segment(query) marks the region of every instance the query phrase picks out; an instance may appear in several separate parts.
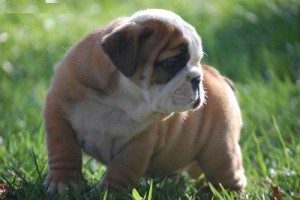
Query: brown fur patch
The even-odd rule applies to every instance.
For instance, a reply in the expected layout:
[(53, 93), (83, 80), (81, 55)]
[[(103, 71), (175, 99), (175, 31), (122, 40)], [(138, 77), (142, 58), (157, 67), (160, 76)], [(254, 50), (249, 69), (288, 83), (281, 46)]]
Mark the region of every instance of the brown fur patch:
[(205, 69), (204, 70), (208, 72), (217, 78), (222, 79), (228, 84), (233, 91), (236, 91), (234, 84), (234, 82), (228, 78), (223, 76), (219, 73), (219, 71), (214, 68), (207, 65), (203, 65), (201, 66)]

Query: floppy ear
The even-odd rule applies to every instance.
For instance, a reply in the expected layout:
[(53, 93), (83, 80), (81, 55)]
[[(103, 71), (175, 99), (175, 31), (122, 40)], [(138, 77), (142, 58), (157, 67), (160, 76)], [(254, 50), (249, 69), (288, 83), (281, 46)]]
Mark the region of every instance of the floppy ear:
[(128, 77), (132, 76), (135, 72), (138, 64), (139, 56), (139, 50), (144, 39), (152, 34), (153, 31), (148, 28), (148, 27), (133, 23), (127, 25), (115, 31), (114, 31), (103, 39), (101, 46), (104, 51), (110, 58), (113, 63), (124, 75)]

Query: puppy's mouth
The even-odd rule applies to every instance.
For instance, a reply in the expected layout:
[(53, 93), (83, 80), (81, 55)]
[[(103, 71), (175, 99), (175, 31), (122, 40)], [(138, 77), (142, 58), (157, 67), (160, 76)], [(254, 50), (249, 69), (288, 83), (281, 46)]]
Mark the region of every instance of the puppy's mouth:
[(198, 88), (193, 88), (195, 92), (196, 93), (192, 96), (194, 97), (191, 97), (192, 102), (191, 103), (191, 107), (192, 109), (196, 109), (200, 106), (201, 102), (200, 91), (200, 87), (196, 87)]
[(199, 92), (197, 92), (191, 99), (191, 103), (190, 104), (192, 109), (195, 109), (199, 107), (197, 106), (199, 106), (201, 102)]
[(195, 109), (199, 107), (200, 103), (201, 103), (200, 98), (197, 98), (195, 102), (193, 104), (192, 108)]

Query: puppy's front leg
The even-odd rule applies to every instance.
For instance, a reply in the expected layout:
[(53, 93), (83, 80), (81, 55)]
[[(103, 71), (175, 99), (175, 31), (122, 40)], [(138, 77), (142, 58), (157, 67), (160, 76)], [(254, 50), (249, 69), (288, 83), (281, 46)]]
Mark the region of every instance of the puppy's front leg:
[(126, 144), (124, 148), (114, 157), (112, 162), (107, 168), (106, 172), (99, 184), (100, 189), (107, 187), (111, 189), (130, 189), (130, 188), (138, 185), (140, 179), (145, 173), (148, 167), (149, 161), (153, 153), (154, 146), (155, 144), (156, 138), (155, 134), (148, 133), (146, 134), (140, 134), (136, 136), (130, 141)]
[(82, 159), (81, 150), (79, 146), (75, 140), (73, 132), (70, 126), (62, 119), (58, 116), (54, 116), (49, 113), (45, 118), (46, 136), (48, 156), (49, 171), (45, 181), (45, 185), (48, 186), (48, 193), (53, 196), (57, 193), (61, 193), (67, 189), (67, 188), (71, 184), (75, 189), (82, 190), (83, 177), (81, 171), (82, 163)]

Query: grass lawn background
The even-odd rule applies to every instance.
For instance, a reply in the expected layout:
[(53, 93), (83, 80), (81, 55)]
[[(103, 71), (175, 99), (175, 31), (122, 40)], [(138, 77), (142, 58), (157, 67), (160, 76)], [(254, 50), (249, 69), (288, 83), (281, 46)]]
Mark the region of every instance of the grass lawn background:
[[(213, 0), (209, 1), (193, 0), (174, 0), (170, 1), (156, 0), (126, 0), (122, 1), (112, 0), (104, 0), (100, 1), (90, 0), (79, 1), (63, 0), (53, 4), (47, 4), (42, 1), (14, 0), (0, 0), (0, 183), (6, 183), (11, 189), (11, 198), (20, 199), (49, 199), (42, 185), (43, 177), (47, 170), (43, 123), (41, 112), (54, 69), (68, 49), (87, 33), (105, 24), (118, 16), (130, 15), (138, 10), (146, 8), (163, 8), (173, 10), (194, 26), (202, 38), (206, 55), (202, 62), (214, 66), (235, 82), (244, 121), (244, 127), (241, 138), (241, 143), (248, 184), (246, 192), (239, 194), (223, 191), (214, 193), (214, 199), (270, 199), (274, 196), (272, 185), (277, 185), (284, 199), (300, 199), (300, 0), (294, 0)], [(158, 183), (148, 180), (133, 192), (134, 199), (145, 197), (151, 199), (208, 199), (205, 195), (197, 194), (195, 187), (203, 182), (203, 176), (195, 181), (189, 180), (184, 175), (174, 183), (166, 179)], [(102, 165), (86, 155), (83, 171), (89, 185), (97, 184), (105, 169)], [(107, 194), (103, 193), (83, 196), (73, 193), (73, 199), (105, 199)], [(127, 194), (119, 194), (121, 199), (130, 199)]]

